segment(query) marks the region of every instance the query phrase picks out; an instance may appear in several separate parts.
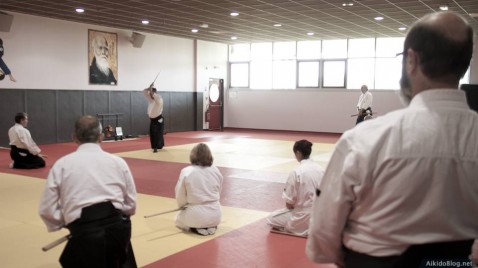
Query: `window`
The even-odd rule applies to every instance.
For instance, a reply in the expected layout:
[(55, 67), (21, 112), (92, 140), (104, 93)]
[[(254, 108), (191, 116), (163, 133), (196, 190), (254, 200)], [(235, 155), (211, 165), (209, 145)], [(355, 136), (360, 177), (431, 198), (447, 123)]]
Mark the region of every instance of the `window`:
[(295, 60), (277, 60), (273, 62), (273, 89), (296, 89), (296, 68), (297, 64)]
[(376, 45), (376, 57), (395, 57), (397, 53), (403, 52), (404, 40), (406, 39), (402, 38), (377, 38)]
[(313, 59), (320, 59), (321, 57), (321, 41), (300, 41), (298, 42), (297, 43), (297, 59), (306, 59), (304, 60)]
[(313, 61), (309, 62), (299, 62), (298, 65), (299, 70), (298, 71), (298, 86), (301, 87), (319, 87), (319, 62), (317, 61)]
[(258, 60), (268, 60), (272, 59), (272, 43), (254, 43), (252, 44), (251, 45), (251, 61)]
[(347, 64), (347, 89), (360, 89), (362, 85), (367, 85), (369, 89), (374, 89), (374, 82), (375, 58), (368, 58), (362, 59), (358, 59), (348, 59)]
[[(303, 41), (291, 42), (269, 42), (229, 45), (230, 80), (231, 87), (243, 87), (253, 89), (268, 89), (325, 88), (337, 88), (358, 89), (365, 84), (371, 89), (386, 90), (394, 90), (399, 89), (399, 81), (402, 71), (402, 57), (395, 54), (402, 52), (405, 37), (395, 37), (393, 38), (371, 38)], [(470, 74), (469, 70), (459, 83), (468, 83)]]
[(249, 64), (247, 63), (231, 63), (231, 87), (248, 87), (249, 85)]
[(273, 46), (273, 58), (276, 59), (296, 59), (296, 42), (275, 42)]
[(272, 61), (252, 61), (250, 66), (251, 70), (251, 73), (250, 78), (251, 76), (250, 87), (252, 89), (271, 89), (272, 87)]
[(348, 58), (352, 58), (365, 57), (369, 58), (375, 56), (375, 39), (373, 38), (369, 38), (365, 39), (350, 39), (348, 45)]
[(229, 51), (229, 61), (231, 62), (244, 61), (249, 61), (250, 59), (250, 44), (234, 44), (236, 45), (231, 45)]
[(347, 41), (348, 40), (345, 39), (341, 40), (327, 40), (323, 41), (322, 46), (322, 58), (327, 59), (333, 59), (346, 58), (347, 56)]
[(402, 61), (402, 56), (394, 58), (376, 58), (375, 79), (375, 89), (400, 89), (399, 82), (401, 77)]
[(345, 60), (341, 61), (324, 61), (323, 64), (323, 87), (345, 87)]

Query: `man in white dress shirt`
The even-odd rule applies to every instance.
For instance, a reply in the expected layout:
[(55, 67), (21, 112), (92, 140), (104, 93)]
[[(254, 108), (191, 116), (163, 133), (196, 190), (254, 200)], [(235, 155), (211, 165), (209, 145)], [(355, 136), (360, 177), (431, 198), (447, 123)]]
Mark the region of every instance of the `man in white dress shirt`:
[(148, 88), (144, 89), (143, 93), (148, 103), (147, 113), (150, 119), (150, 130), (149, 128), (151, 148), (152, 148), (154, 153), (156, 153), (158, 149), (162, 149), (164, 146), (164, 139), (163, 135), (164, 129), (164, 119), (162, 115), (163, 109), (163, 100), (161, 96), (157, 93), (157, 89), (151, 86)]
[(361, 87), (361, 91), (362, 93), (359, 98), (357, 105), (357, 109), (358, 113), (356, 123), (357, 124), (364, 121), (364, 120), (367, 115), (372, 115), (372, 104), (373, 98), (372, 93), (368, 91), (368, 87), (366, 85), (362, 85)]
[(285, 208), (274, 211), (267, 219), (267, 223), (277, 230), (291, 233), (300, 236), (307, 236), (308, 232), (310, 217), (313, 201), (315, 197), (316, 190), (319, 186), (323, 176), (324, 172), (323, 168), (309, 158), (312, 151), (312, 143), (306, 140), (299, 140), (294, 143), (293, 152), (297, 160), (300, 164), (289, 174), (282, 197), (285, 201)]
[(137, 267), (130, 241), (131, 233), (131, 225), (130, 216), (135, 214), (136, 206), (136, 190), (134, 181), (127, 163), (121, 158), (103, 151), (100, 146), (101, 138), (101, 126), (97, 118), (92, 116), (84, 116), (76, 121), (75, 126), (74, 141), (79, 144), (77, 151), (60, 158), (50, 170), (40, 202), (39, 213), (49, 232), (57, 231), (63, 228), (68, 228), (71, 236), (60, 258), (61, 267), (104, 267), (127, 268)]
[(45, 158), (48, 156), (41, 154), (41, 150), (33, 140), (31, 136), (30, 131), (26, 128), (28, 124), (28, 116), (26, 113), (22, 112), (16, 114), (15, 119), (15, 125), (9, 129), (8, 134), (10, 142), (9, 144), (11, 148), (10, 155), (13, 161), (10, 165), (10, 168), (27, 169), (32, 169), (45, 167), (45, 162), (43, 158)]
[(400, 82), (402, 94), (410, 101), (409, 106), (373, 120), (365, 122), (344, 133), (337, 143), (320, 187), (321, 192), (314, 203), (306, 251), (309, 258), (318, 263), (333, 263), (347, 267), (407, 267), (420, 267), (421, 261), (468, 261), (472, 243), (478, 236), (478, 114), (469, 108), (463, 91), (458, 90), (459, 79), (467, 72), (473, 49), (473, 30), (463, 17), (451, 12), (439, 12), (424, 17), (410, 29), (405, 40), (403, 55), (403, 74)]

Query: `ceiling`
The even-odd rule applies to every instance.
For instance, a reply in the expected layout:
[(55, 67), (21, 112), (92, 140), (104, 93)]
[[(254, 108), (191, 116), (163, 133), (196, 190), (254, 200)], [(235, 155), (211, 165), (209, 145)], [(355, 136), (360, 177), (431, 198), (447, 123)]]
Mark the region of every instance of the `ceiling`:
[[(357, 0), (353, 1), (323, 0), (160, 0), (85, 0), (81, 1), (69, 0), (0, 0), (0, 10), (7, 13), (10, 11), (64, 20), (111, 27), (146, 33), (152, 33), (225, 43), (330, 39), (381, 37), (397, 37), (404, 36), (405, 32), (397, 29), (402, 26), (408, 27), (421, 16), (439, 10), (439, 6), (446, 4), (451, 11), (457, 12), (466, 17), (477, 33), (478, 31), (478, 0)], [(77, 7), (85, 8), (85, 13), (74, 12)], [(151, 22), (147, 26), (141, 23), (145, 18)], [(378, 22), (375, 18), (381, 15), (384, 19)], [(234, 17), (229, 14), (238, 11), (238, 16)], [(198, 29), (197, 33), (190, 32), (193, 28)], [(231, 36), (236, 36), (238, 40), (231, 40)], [(351, 2), (353, 6), (342, 6)], [(308, 31), (315, 34), (311, 36), (307, 35)], [(207, 29), (200, 26), (207, 23)], [(273, 24), (282, 24), (279, 28)]]

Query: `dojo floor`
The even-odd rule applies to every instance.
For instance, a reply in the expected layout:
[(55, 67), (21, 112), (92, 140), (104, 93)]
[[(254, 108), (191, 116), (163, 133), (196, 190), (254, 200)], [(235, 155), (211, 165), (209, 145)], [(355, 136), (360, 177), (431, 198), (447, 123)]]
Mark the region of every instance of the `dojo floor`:
[[(294, 141), (305, 138), (314, 143), (311, 158), (325, 168), (339, 135), (290, 132), (241, 130), (229, 129), (222, 132), (205, 131), (169, 133), (165, 136), (166, 147), (154, 155), (149, 148), (149, 137), (113, 142), (102, 142), (103, 149), (123, 157), (129, 165), (135, 179), (138, 195), (136, 215), (132, 217), (133, 225), (132, 241), (138, 266), (151, 268), (162, 267), (306, 267), (336, 267), (332, 265), (317, 265), (310, 262), (304, 254), (306, 239), (285, 235), (270, 233), (264, 219), (272, 211), (284, 206), (281, 195), (288, 172), (298, 164), (291, 151)], [(70, 143), (40, 145), (47, 156), (47, 168), (35, 170), (9, 170), (9, 151), (0, 148), (0, 266), (11, 268), (35, 268), (60, 267), (58, 259), (65, 244), (46, 252), (41, 251), (41, 247), (67, 234), (66, 230), (49, 234), (38, 215), (39, 199), (44, 186), (44, 180), (56, 159), (75, 150), (77, 145)], [(214, 164), (218, 166), (224, 177), (221, 199), (223, 218), (215, 235), (205, 237), (182, 232), (174, 226), (174, 213), (148, 218), (143, 216), (175, 208), (174, 189), (180, 170), (189, 164), (189, 153), (192, 147), (199, 142), (206, 142), (210, 147), (214, 157)]]

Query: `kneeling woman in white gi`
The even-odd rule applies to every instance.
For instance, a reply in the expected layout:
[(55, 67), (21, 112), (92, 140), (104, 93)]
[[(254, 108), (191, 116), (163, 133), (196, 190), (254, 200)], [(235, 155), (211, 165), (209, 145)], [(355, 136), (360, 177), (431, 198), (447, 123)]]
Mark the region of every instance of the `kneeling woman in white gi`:
[(214, 234), (221, 219), (220, 198), (220, 194), (222, 187), (223, 177), (218, 169), (213, 165), (213, 158), (210, 149), (206, 144), (200, 143), (193, 148), (190, 154), (190, 161), (192, 165), (182, 169), (175, 190), (178, 207), (185, 207), (180, 211), (176, 217), (176, 226), (184, 230), (191, 231), (203, 235), (210, 235)]
[(276, 230), (291, 233), (300, 236), (307, 236), (311, 211), (316, 190), (319, 186), (323, 176), (324, 172), (323, 168), (316, 164), (313, 160), (309, 159), (312, 149), (312, 143), (306, 140), (296, 141), (293, 147), (293, 151), (297, 160), (300, 164), (289, 174), (282, 197), (285, 201), (286, 208), (275, 211), (268, 217), (267, 222), (270, 225)]

